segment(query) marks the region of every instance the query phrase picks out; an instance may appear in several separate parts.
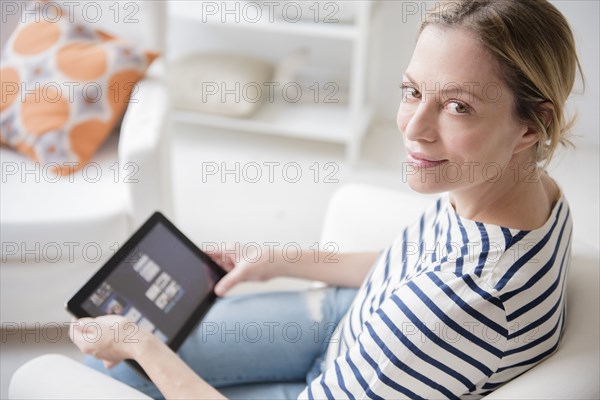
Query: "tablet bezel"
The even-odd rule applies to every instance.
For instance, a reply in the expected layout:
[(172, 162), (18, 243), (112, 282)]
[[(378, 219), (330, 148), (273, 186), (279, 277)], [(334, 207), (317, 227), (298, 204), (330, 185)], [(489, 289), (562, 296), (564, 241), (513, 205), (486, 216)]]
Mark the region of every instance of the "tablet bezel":
[[(160, 223), (183, 244), (200, 258), (217, 276), (216, 283), (227, 273), (190, 240), (172, 223), (161, 213), (156, 211), (104, 264), (65, 304), (66, 310), (77, 318), (92, 317), (82, 306), (83, 302), (89, 298), (92, 294), (121, 263), (155, 226)], [(165, 343), (174, 351), (177, 351), (187, 337), (213, 305), (217, 297), (212, 289), (207, 296), (197, 306), (175, 335)], [(133, 366), (145, 375), (137, 363), (126, 360)]]

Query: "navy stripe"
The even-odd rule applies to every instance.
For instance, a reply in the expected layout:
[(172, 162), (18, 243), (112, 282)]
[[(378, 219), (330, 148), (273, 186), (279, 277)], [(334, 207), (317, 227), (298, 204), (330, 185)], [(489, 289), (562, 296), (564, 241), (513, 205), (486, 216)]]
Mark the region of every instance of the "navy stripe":
[(524, 238), (530, 231), (522, 230), (516, 235), (513, 236), (508, 228), (503, 227), (501, 228), (505, 238), (505, 251)]
[(312, 383), (307, 386), (307, 392), (308, 398), (312, 400), (313, 398), (314, 400), (314, 396), (312, 392)]
[(505, 351), (505, 356), (509, 356), (518, 353), (526, 351), (544, 342), (554, 336), (558, 328), (561, 323), (561, 320), (565, 317), (561, 313), (561, 317), (557, 321), (553, 328), (548, 332), (544, 335), (535, 340), (530, 342), (523, 346)]
[[(560, 266), (559, 272), (554, 282), (542, 293), (536, 298), (510, 314), (509, 313), (506, 317), (509, 322), (515, 319), (529, 311), (539, 305), (547, 299), (558, 287), (560, 282), (564, 277), (563, 273), (567, 251), (564, 251)], [(568, 237), (567, 242), (571, 241), (571, 236)]]
[(452, 249), (451, 240), (451, 236), (452, 226), (450, 218), (450, 213), (447, 214), (448, 224), (446, 242), (446, 256), (439, 262), (441, 263), (445, 262), (446, 258), (447, 260), (448, 255)]
[(504, 327), (493, 321), (476, 310), (474, 309), (459, 296), (435, 274), (431, 272), (426, 273), (430, 280), (434, 283), (456, 304), (464, 311), (505, 338), (508, 336), (508, 330)]
[(502, 227), (501, 230), (504, 236), (505, 240), (505, 251), (509, 249), (512, 244), (512, 234), (511, 234), (509, 229), (504, 227)]
[(504, 310), (503, 303), (497, 298), (488, 292), (478, 286), (471, 276), (467, 275), (462, 275), (461, 277), (469, 287), (473, 291), (481, 296), (481, 297), (497, 307)]
[[(491, 382), (487, 382), (480, 388), (485, 390), (490, 389), (495, 389), (502, 385), (506, 383), (508, 381), (503, 381), (501, 382), (497, 382), (493, 383)], [(487, 393), (491, 393), (491, 390), (490, 392)]]
[(357, 336), (356, 335), (352, 326), (352, 323), (354, 319), (352, 317), (356, 311), (356, 308), (352, 308), (351, 312), (348, 318), (348, 322), (347, 324), (349, 327), (350, 334), (352, 338), (353, 342), (355, 341)]
[(419, 298), (440, 320), (460, 335), (497, 357), (502, 359), (503, 351), (491, 345), (487, 342), (468, 331), (446, 315), (442, 310), (437, 307), (434, 303), (413, 281), (408, 281), (407, 285)]
[(513, 339), (530, 331), (538, 327), (549, 320), (554, 314), (557, 310), (561, 302), (563, 294), (561, 289), (561, 297), (554, 305), (550, 310), (541, 317), (535, 321), (527, 325), (523, 328), (508, 335), (508, 339)]
[(389, 274), (390, 264), (390, 257), (391, 247), (389, 247), (387, 252), (386, 253), (385, 260), (384, 279), (383, 277), (384, 281), (388, 276)]
[[(382, 382), (381, 376), (379, 373), (378, 367), (374, 360), (371, 359), (371, 358), (366, 352), (361, 342), (359, 340), (358, 344), (359, 352), (363, 358), (368, 364), (372, 366), (377, 374), (378, 380)], [(373, 392), (371, 387), (369, 386), (365, 392), (370, 396), (379, 397), (379, 395), (378, 395)]]
[[(372, 288), (373, 282), (373, 276), (376, 268), (375, 266), (371, 268), (369, 275), (369, 280), (367, 286), (366, 284), (365, 292), (362, 303), (357, 307), (352, 307), (350, 314), (351, 316), (356, 312), (358, 312), (359, 321), (361, 326), (363, 325), (362, 311), (365, 305), (365, 303), (369, 296)], [(353, 330), (351, 323), (350, 322), (350, 327), (353, 340), (355, 340), (356, 336)], [(387, 255), (391, 251), (392, 245), (387, 248)], [(379, 258), (380, 260), (383, 254), (381, 254)], [(352, 321), (352, 319), (349, 320)]]
[(563, 308), (561, 314), (562, 318), (561, 325), (561, 331), (559, 340), (562, 339), (562, 335), (564, 334), (564, 326), (566, 318), (567, 311), (566, 308), (566, 302), (563, 302)]
[(522, 240), (530, 231), (522, 230), (521, 231), (512, 237), (511, 244), (510, 242), (510, 247)]
[[(359, 326), (362, 326), (364, 322), (362, 316), (363, 308), (368, 297), (365, 296), (365, 297), (359, 307), (355, 308), (352, 309), (352, 313), (353, 315), (358, 314), (359, 324)], [(354, 334), (354, 330), (353, 332), (352, 330), (353, 338), (356, 339), (357, 335)], [(351, 330), (353, 329), (351, 325)], [(352, 320), (354, 319), (353, 317)]]
[[(558, 223), (562, 208), (562, 204), (561, 204), (557, 213), (556, 218), (551, 228), (541, 240), (529, 251), (512, 265), (506, 273), (502, 277), (496, 285), (496, 290), (501, 290), (508, 282), (516, 272), (517, 272), (541, 250), (545, 247), (553, 233)], [(567, 212), (567, 216), (565, 218), (565, 222), (567, 219), (569, 214)]]
[(360, 372), (356, 366), (352, 361), (349, 355), (349, 352), (346, 352), (346, 356), (345, 359), (358, 382), (366, 393), (369, 393), (371, 397), (377, 400), (386, 400), (372, 392), (367, 383), (362, 376)]
[(333, 395), (330, 390), (325, 383), (324, 379), (325, 375), (326, 374), (322, 374), (321, 376), (320, 383), (321, 387), (322, 387), (324, 392), (327, 397), (328, 400), (335, 400), (334, 396)]
[(425, 214), (423, 214), (420, 219), (419, 226), (419, 241), (418, 239), (419, 246), (419, 254), (417, 264), (417, 271), (420, 271), (422, 267), (422, 256), (424, 244), (423, 238), (424, 232), (424, 230)]
[[(435, 215), (432, 221), (431, 226), (433, 227), (434, 233), (433, 243), (437, 243), (440, 231), (439, 230), (439, 225), (440, 221), (439, 220), (441, 205), (441, 198), (437, 198), (439, 199), (436, 202), (436, 210)], [(437, 257), (435, 251), (431, 253), (431, 257), (430, 261), (435, 262)]]
[(336, 374), (338, 383), (339, 386), (346, 395), (348, 399), (354, 400), (355, 398), (348, 390), (345, 384), (344, 380), (343, 375), (339, 366), (339, 364), (336, 359), (334, 361), (335, 370)]
[[(435, 389), (446, 396), (446, 397), (458, 399), (459, 398), (446, 388), (408, 366), (396, 357), (393, 353), (383, 342), (377, 334), (369, 322), (365, 324), (370, 335), (377, 345), (383, 352), (386, 357), (400, 370), (410, 376), (422, 382), (426, 385)], [(378, 365), (367, 353), (361, 342), (361, 353), (365, 358), (369, 356), (371, 366), (376, 369), (378, 375), (383, 377), (382, 381), (395, 390), (408, 396), (411, 398), (422, 398), (410, 390), (387, 377), (380, 369)]]
[(563, 279), (561, 290), (561, 293), (558, 299), (552, 308), (545, 314), (537, 320), (531, 323), (524, 328), (509, 335), (509, 339), (511, 339), (521, 335), (531, 330), (536, 328), (540, 325), (546, 322), (556, 311), (562, 302), (564, 306), (564, 299), (563, 295), (564, 295), (565, 284), (567, 280)]
[(422, 360), (435, 367), (459, 381), (470, 391), (475, 390), (475, 384), (471, 382), (468, 378), (425, 353), (412, 343), (402, 332), (380, 308), (376, 313), (400, 341), (407, 348), (414, 354)]
[[(564, 221), (564, 222), (559, 233), (559, 235), (556, 241), (554, 250), (548, 262), (538, 271), (523, 285), (519, 288), (505, 293), (500, 296), (501, 301), (507, 301), (513, 297), (517, 295), (530, 288), (540, 280), (554, 265), (558, 251), (560, 247), (564, 231), (568, 221), (568, 219)], [(569, 236), (570, 238), (571, 233), (570, 231)]]
[(406, 276), (407, 268), (407, 230), (406, 228), (403, 232), (402, 245), (402, 268), (401, 272), (400, 279), (402, 279)]
[[(447, 214), (448, 218), (448, 229), (446, 233), (447, 238), (446, 239), (446, 252), (445, 256), (440, 259), (439, 264), (435, 269), (436, 271), (440, 271), (441, 269), (442, 264), (446, 263), (450, 255), (452, 250), (453, 250), (451, 238), (450, 239), (452, 229), (451, 226), (452, 226), (450, 218), (450, 214), (449, 213)], [(461, 257), (457, 257), (457, 260), (454, 262), (458, 262), (458, 258), (462, 258), (462, 255)], [(461, 249), (461, 255), (462, 253), (462, 247)]]
[(348, 332), (343, 329), (341, 329), (342, 333), (340, 336), (341, 336), (341, 342), (339, 347), (338, 350), (337, 356), (339, 356), (344, 350), (348, 348), (348, 342), (346, 338), (346, 337), (348, 334)]
[(434, 251), (432, 252), (431, 261), (432, 263), (436, 261), (437, 260), (437, 256), (436, 251), (437, 251), (438, 239), (440, 234), (439, 221), (437, 221), (435, 225), (434, 239), (433, 244), (434, 242)]
[(385, 263), (385, 270), (384, 281), (381, 287), (383, 287), (379, 300), (379, 305), (384, 301), (387, 290), (387, 288), (391, 279), (391, 275), (389, 275), (390, 257), (390, 255), (391, 251), (388, 251), (386, 256)]
[(463, 225), (459, 215), (455, 213), (462, 239), (463, 244), (461, 247), (461, 256), (457, 258), (455, 268), (456, 273), (462, 275), (463, 265), (464, 261), (464, 257), (468, 252), (468, 245), (469, 241), (467, 233)]
[(480, 277), (486, 262), (490, 247), (489, 244), (489, 236), (485, 227), (481, 222), (475, 222), (479, 230), (481, 239), (481, 245), (482, 247), (477, 266), (475, 269), (475, 274)]
[(380, 295), (377, 307), (380, 307), (381, 305), (384, 301), (387, 293), (387, 289), (389, 288), (390, 277), (388, 277), (382, 286), (383, 286), (383, 290), (381, 291), (381, 295)]
[(421, 321), (415, 315), (402, 301), (398, 296), (394, 295), (391, 298), (400, 309), (423, 334), (430, 340), (445, 350), (466, 362), (470, 364), (488, 377), (492, 375), (493, 371), (489, 369), (486, 365), (482, 363), (454, 347), (439, 337), (433, 332)]
[[(371, 298), (371, 301), (369, 307), (369, 314), (372, 314), (374, 311), (374, 306), (376, 298), (376, 297), (375, 293)], [(361, 326), (362, 326), (364, 322), (362, 316), (362, 311), (361, 313)]]
[(419, 242), (421, 242), (423, 241), (424, 227), (425, 218), (425, 214), (426, 213), (422, 214), (419, 223)]
[(504, 371), (508, 369), (515, 368), (532, 364), (534, 364), (544, 359), (555, 352), (559, 344), (558, 340), (550, 349), (534, 357), (524, 361), (514, 364), (510, 366), (502, 367), (497, 370), (498, 373)]

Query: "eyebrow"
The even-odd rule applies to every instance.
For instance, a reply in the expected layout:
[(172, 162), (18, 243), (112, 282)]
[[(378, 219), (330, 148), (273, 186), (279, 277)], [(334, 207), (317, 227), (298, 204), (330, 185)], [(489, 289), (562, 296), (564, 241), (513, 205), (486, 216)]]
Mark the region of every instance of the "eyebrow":
[[(461, 93), (461, 92), (469, 94), (469, 99), (474, 98), (480, 102), (485, 103), (480, 96), (475, 93), (470, 91), (462, 85), (453, 82), (444, 86), (451, 86), (443, 92), (448, 93)], [(419, 86), (414, 79), (409, 73), (405, 72), (404, 75), (414, 86)]]

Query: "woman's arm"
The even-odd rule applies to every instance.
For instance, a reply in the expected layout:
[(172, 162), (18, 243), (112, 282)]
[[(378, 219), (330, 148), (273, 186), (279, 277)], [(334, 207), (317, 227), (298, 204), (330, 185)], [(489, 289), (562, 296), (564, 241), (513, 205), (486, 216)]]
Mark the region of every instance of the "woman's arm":
[(319, 252), (317, 253), (311, 252), (301, 258), (300, 261), (292, 263), (283, 261), (281, 264), (281, 272), (282, 276), (286, 276), (321, 281), (332, 286), (357, 287), (361, 285), (379, 254), (375, 252), (359, 253), (340, 253)]
[(335, 253), (320, 251), (304, 250), (298, 255), (286, 258), (282, 252), (274, 252), (267, 249), (261, 249), (254, 252), (257, 254), (234, 255), (229, 252), (219, 250), (213, 251), (207, 251), (210, 257), (228, 273), (215, 287), (216, 294), (222, 296), (235, 285), (244, 281), (264, 281), (272, 278), (285, 276), (320, 281), (332, 286), (359, 287), (362, 283), (379, 254), (375, 252), (355, 253)]
[(102, 359), (106, 368), (111, 368), (126, 359), (136, 360), (167, 399), (226, 399), (223, 395), (197, 375), (193, 370), (180, 359), (178, 355), (152, 334), (142, 330), (135, 324), (121, 316), (113, 315), (107, 315), (95, 318), (83, 318), (74, 322), (69, 332), (72, 341), (83, 353)]
[(154, 336), (143, 332), (134, 353), (134, 358), (142, 367), (152, 381), (167, 399), (226, 399), (223, 395), (199, 376), (186, 364), (168, 347)]

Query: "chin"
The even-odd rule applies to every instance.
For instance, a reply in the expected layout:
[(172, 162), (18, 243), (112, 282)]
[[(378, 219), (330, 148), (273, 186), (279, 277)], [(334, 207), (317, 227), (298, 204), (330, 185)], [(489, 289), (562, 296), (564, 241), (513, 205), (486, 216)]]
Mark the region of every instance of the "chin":
[(407, 179), (407, 182), (406, 182), (413, 191), (423, 194), (434, 194), (446, 192), (451, 190), (451, 185), (446, 182), (439, 181), (437, 182), (432, 178), (430, 183), (427, 179), (424, 183), (419, 176), (412, 176)]

